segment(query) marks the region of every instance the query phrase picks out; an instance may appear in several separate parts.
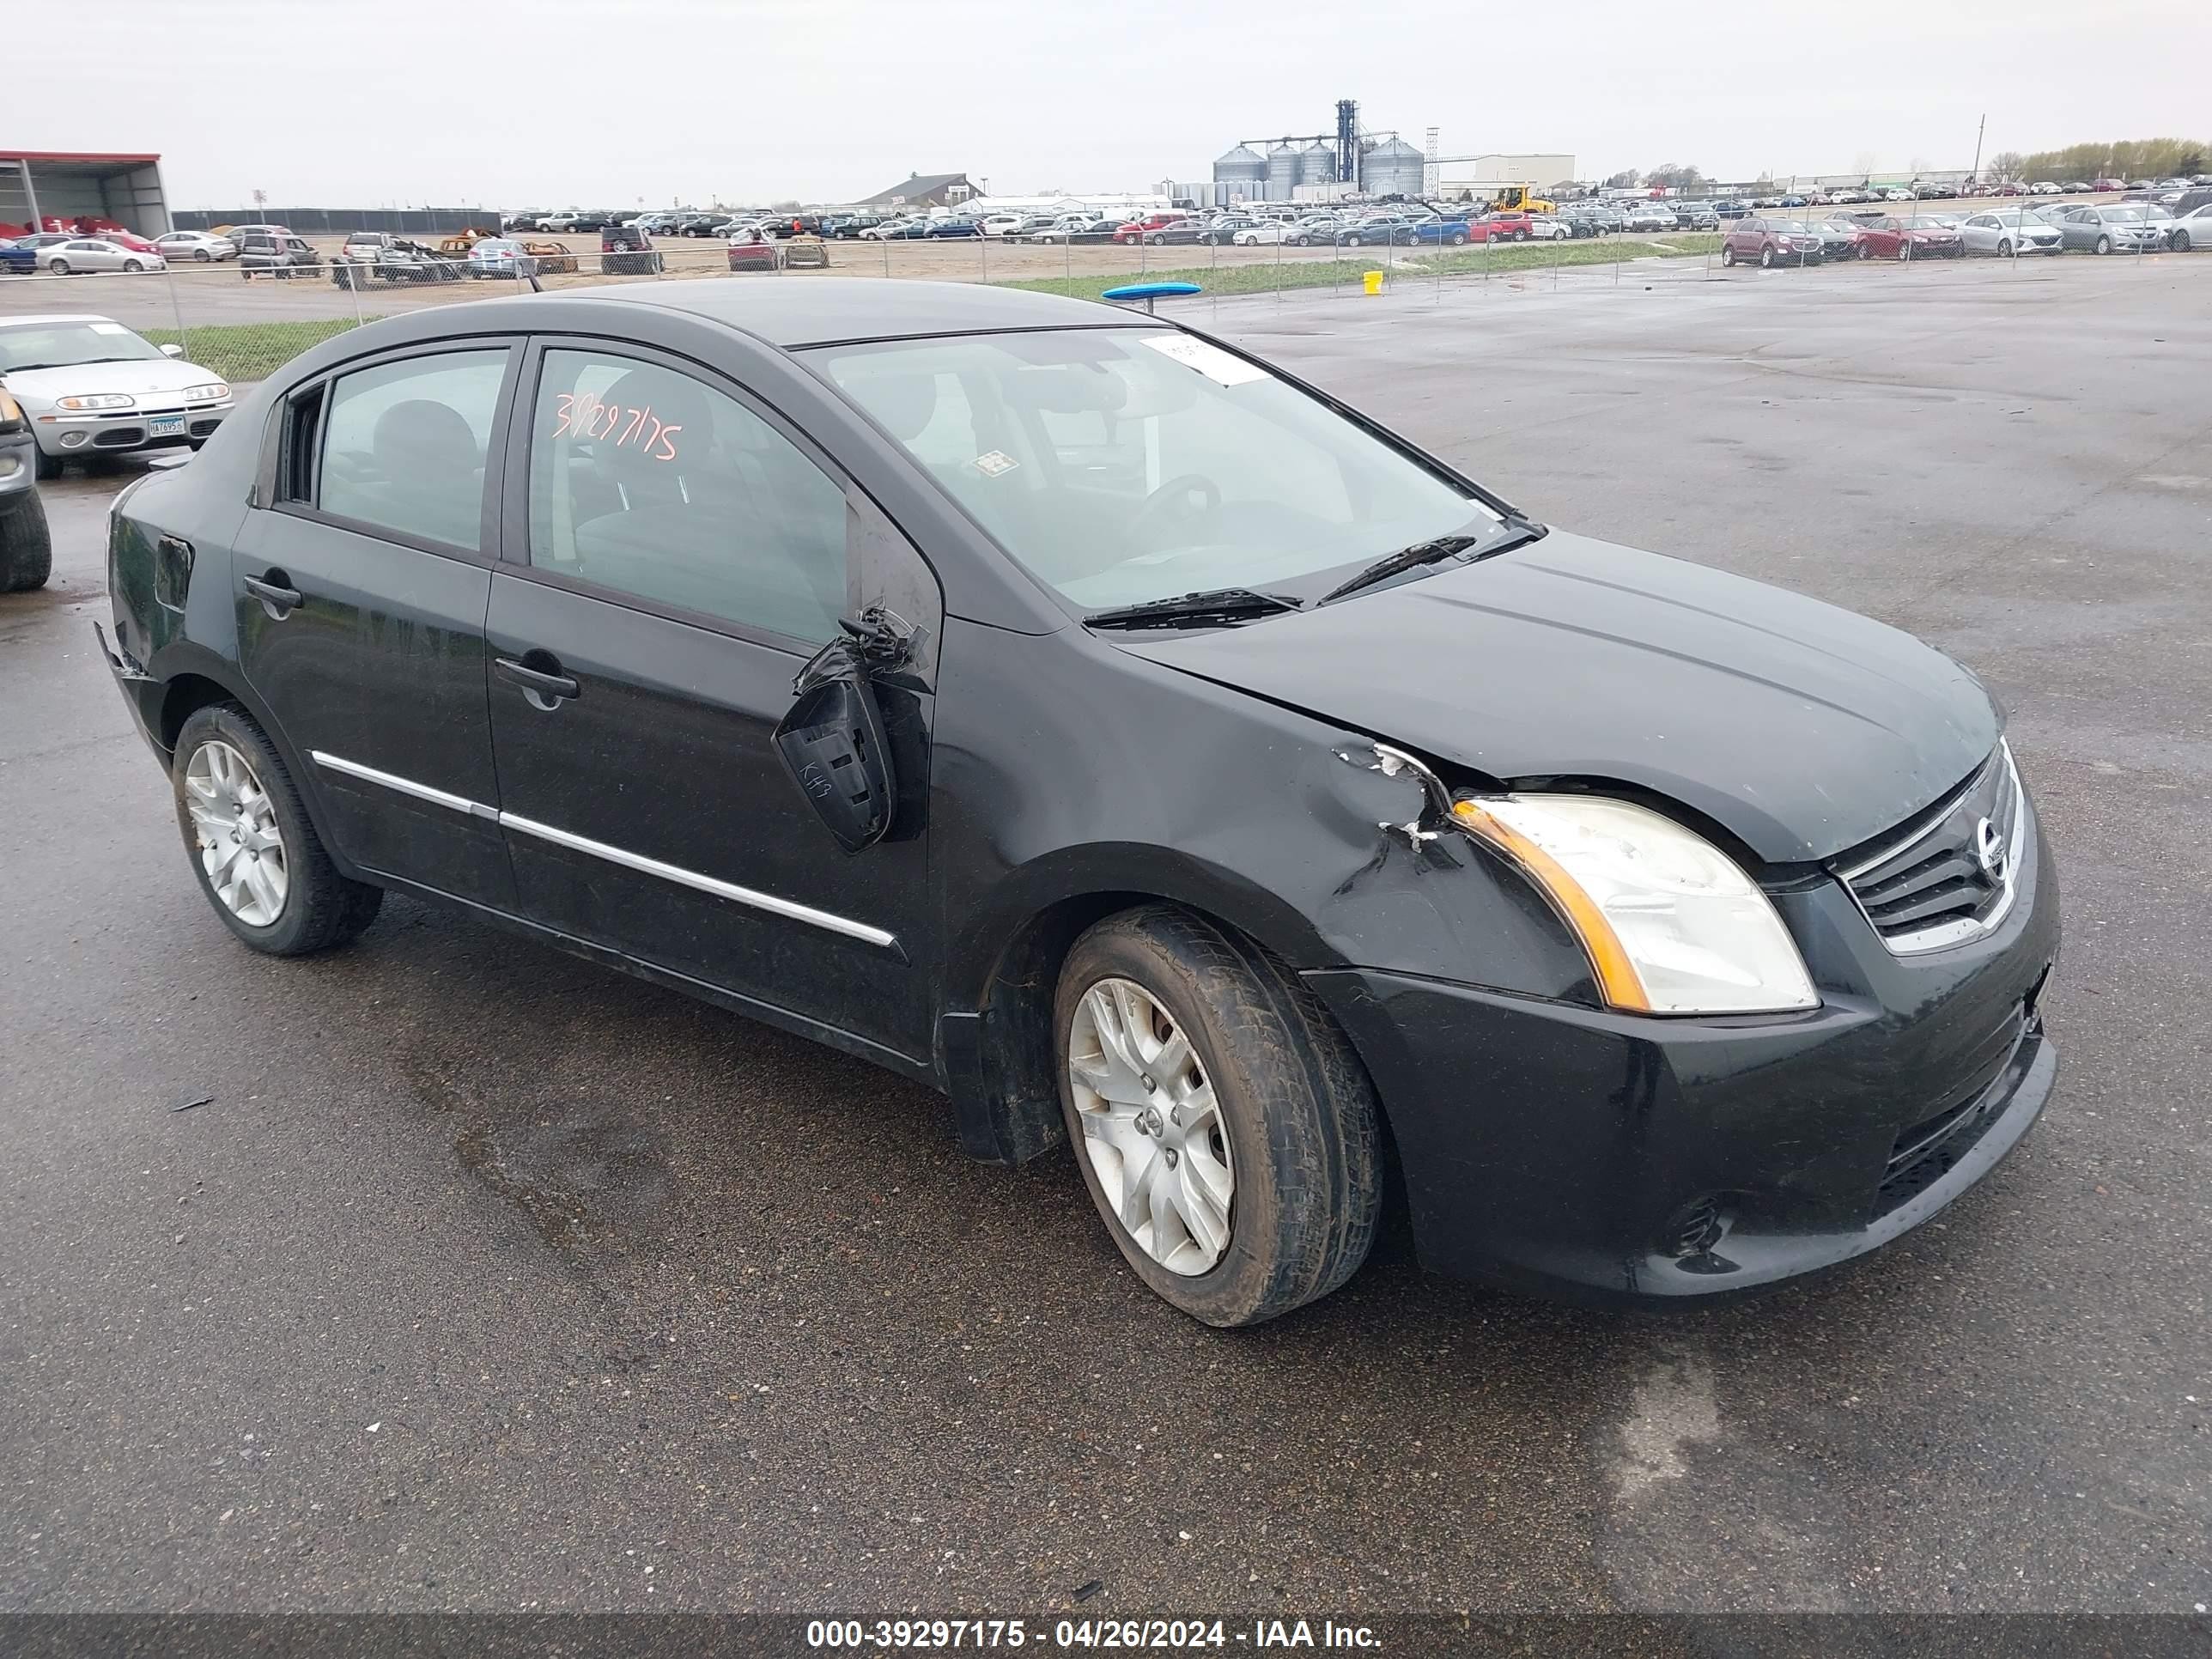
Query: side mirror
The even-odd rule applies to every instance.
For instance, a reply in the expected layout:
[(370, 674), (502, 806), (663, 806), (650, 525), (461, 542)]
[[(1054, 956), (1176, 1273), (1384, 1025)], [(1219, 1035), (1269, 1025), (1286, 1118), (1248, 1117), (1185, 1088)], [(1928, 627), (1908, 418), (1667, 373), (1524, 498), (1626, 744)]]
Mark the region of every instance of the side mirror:
[(842, 677), (820, 681), (801, 693), (773, 735), (784, 763), (824, 824), (847, 853), (855, 853), (882, 839), (890, 830), (896, 796), (889, 744), (872, 690), (861, 678)]
[(181, 359), (185, 355), (185, 349), (180, 343), (171, 343), (161, 345), (160, 349), (165, 356), (173, 359)]

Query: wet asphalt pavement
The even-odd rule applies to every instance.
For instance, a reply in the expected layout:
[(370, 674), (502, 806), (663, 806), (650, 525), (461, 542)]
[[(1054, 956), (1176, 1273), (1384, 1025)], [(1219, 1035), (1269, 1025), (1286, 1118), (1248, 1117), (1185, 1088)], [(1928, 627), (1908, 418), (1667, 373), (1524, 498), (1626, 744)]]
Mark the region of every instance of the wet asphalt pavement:
[(2068, 939), (2047, 1010), (2063, 1064), (2051, 1112), (2015, 1156), (1937, 1223), (1844, 1275), (1748, 1304), (1662, 1318), (1555, 1310), (1425, 1278), (1395, 1246), (1327, 1303), (1247, 1334), (1211, 1333), (1157, 1303), (1119, 1264), (1065, 1155), (1018, 1174), (964, 1162), (939, 1099), (852, 1060), (411, 902), (394, 899), (358, 947), (298, 963), (252, 957), (208, 915), (185, 864), (166, 789), (93, 647), (110, 474), (52, 487), (57, 578), (0, 606), (0, 1609), (769, 1608), (842, 1613), (1055, 1612), (1095, 1581), (1082, 1611), (1337, 1613), (1602, 1607), (2185, 1610), (2212, 1599), (2212, 1158), (2204, 1137), (2212, 921), (2212, 256), (1676, 279), (1222, 305), (1216, 324), (1455, 458), (1540, 518), (1777, 581), (1901, 623), (1965, 658), (2012, 708), (2014, 744), (2060, 855)]

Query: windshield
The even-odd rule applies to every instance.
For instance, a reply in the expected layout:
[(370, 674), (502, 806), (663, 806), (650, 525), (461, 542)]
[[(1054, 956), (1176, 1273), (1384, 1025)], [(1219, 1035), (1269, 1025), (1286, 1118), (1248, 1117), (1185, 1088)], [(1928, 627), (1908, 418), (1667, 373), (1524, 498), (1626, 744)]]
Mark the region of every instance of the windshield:
[(108, 361), (130, 361), (162, 358), (161, 351), (122, 325), (105, 320), (0, 325), (0, 375), (15, 370)]
[(1317, 599), (1342, 574), (1414, 544), (1462, 533), (1481, 544), (1504, 533), (1498, 514), (1271, 373), (1205, 341), (1166, 329), (1084, 329), (880, 343), (821, 350), (820, 371), (880, 423), (1012, 556), (1076, 605), (1091, 611), (1228, 586), (1256, 586)]

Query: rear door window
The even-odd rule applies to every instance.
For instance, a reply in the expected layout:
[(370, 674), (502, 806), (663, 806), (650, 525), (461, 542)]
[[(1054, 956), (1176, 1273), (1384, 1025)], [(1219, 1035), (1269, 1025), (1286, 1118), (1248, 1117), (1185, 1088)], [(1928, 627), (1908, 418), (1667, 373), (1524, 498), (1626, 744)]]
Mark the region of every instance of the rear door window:
[(482, 550), (487, 458), (510, 353), (503, 349), (431, 354), (386, 363), (341, 376), (332, 382), (324, 401), (321, 463), (315, 504), (322, 513), (404, 539), (477, 553)]

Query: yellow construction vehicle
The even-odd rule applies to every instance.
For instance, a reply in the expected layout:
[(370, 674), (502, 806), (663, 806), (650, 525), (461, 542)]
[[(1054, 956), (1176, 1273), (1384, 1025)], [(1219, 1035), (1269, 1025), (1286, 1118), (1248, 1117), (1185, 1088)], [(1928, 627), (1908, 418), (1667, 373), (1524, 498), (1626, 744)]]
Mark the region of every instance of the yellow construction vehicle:
[(1557, 211), (1556, 204), (1534, 195), (1528, 185), (1508, 185), (1499, 187), (1492, 204), (1493, 210), (1502, 212), (1553, 213)]

